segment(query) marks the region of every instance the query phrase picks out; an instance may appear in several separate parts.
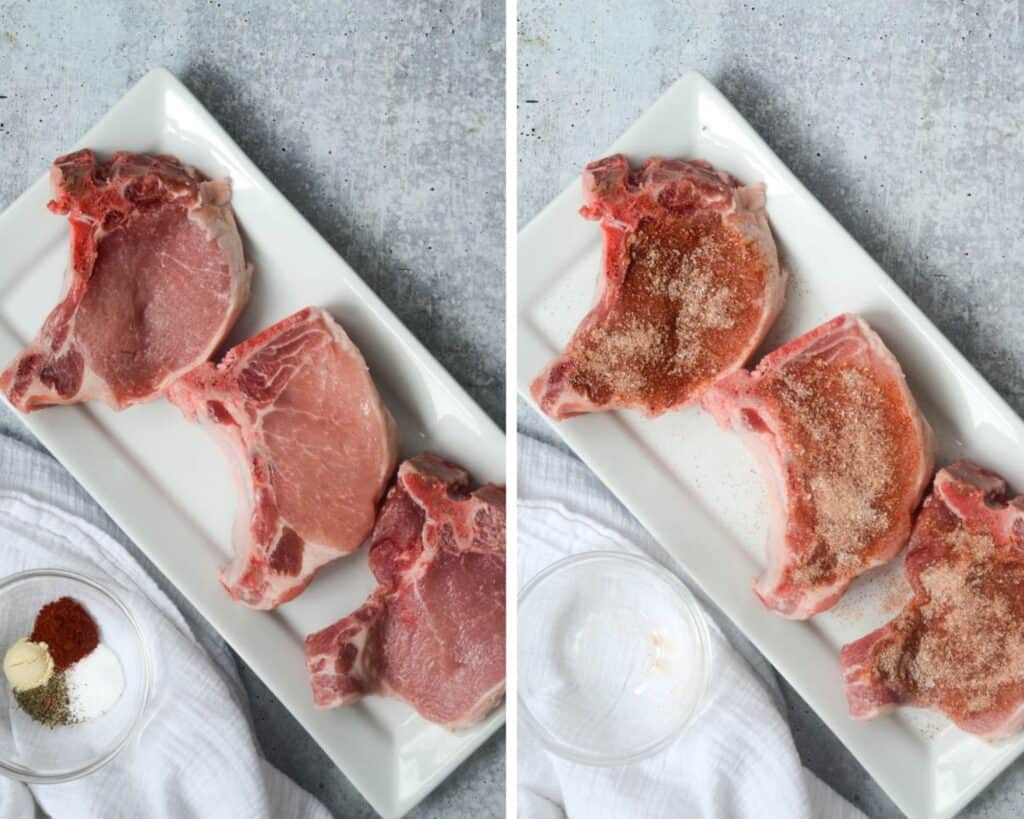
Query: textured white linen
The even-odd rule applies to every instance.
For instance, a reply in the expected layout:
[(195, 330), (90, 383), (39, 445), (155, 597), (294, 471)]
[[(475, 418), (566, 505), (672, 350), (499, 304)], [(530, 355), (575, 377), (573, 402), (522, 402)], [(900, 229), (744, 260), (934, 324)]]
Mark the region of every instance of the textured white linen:
[(57, 819), (81, 817), (175, 819), (186, 817), (296, 817), (300, 819), (328, 819), (329, 813), (313, 798), (262, 758), (251, 727), (246, 696), (226, 647), (219, 639), (198, 643), (180, 612), (116, 538), (123, 537), (67, 473), (43, 453), (10, 438), (0, 436), (0, 577), (31, 569), (61, 568), (92, 577), (114, 590), (138, 620), (151, 654), (153, 683), (141, 730), (121, 753), (100, 770), (76, 782), (32, 787), (0, 777), (0, 817), (30, 817), (38, 811)]
[[(861, 819), (863, 815), (802, 766), (781, 708), (781, 696), (769, 665), (747, 645), (742, 657), (709, 616), (713, 667), (705, 705), (695, 724), (667, 750), (640, 762), (608, 769), (575, 764), (548, 753), (522, 722), (519, 729), (518, 782), (519, 814), (524, 819), (598, 819), (627, 816), (636, 819), (746, 819)], [(568, 555), (586, 551), (614, 549), (647, 555), (679, 574), (660, 547), (585, 466), (549, 445), (519, 436), (518, 583), (522, 586), (547, 565)]]

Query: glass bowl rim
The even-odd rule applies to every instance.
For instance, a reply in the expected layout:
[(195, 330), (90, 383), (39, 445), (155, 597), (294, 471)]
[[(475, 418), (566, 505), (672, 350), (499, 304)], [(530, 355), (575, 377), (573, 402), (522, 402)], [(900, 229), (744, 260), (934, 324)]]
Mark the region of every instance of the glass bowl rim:
[(703, 672), (694, 706), (671, 726), (661, 738), (648, 743), (629, 754), (613, 755), (583, 751), (558, 739), (539, 722), (532, 712), (522, 693), (522, 686), (517, 686), (517, 700), (521, 717), (548, 750), (565, 759), (582, 764), (598, 767), (610, 767), (624, 765), (643, 760), (667, 748), (692, 724), (702, 710), (707, 693), (712, 661), (710, 639), (706, 617), (692, 592), (679, 577), (650, 557), (611, 550), (593, 550), (567, 556), (552, 563), (531, 578), (517, 595), (517, 620), (523, 605), (537, 588), (552, 576), (576, 569), (583, 563), (608, 561), (632, 564), (632, 568), (646, 570), (660, 579), (676, 594), (694, 623), (697, 641), (703, 660)]
[(70, 570), (41, 568), (18, 572), (0, 580), (0, 594), (19, 583), (30, 580), (57, 577), (77, 582), (88, 586), (113, 603), (130, 625), (137, 640), (142, 658), (142, 693), (139, 707), (130, 727), (119, 741), (107, 753), (86, 765), (76, 769), (53, 774), (40, 774), (0, 758), (0, 773), (16, 780), (32, 784), (55, 784), (76, 780), (96, 771), (105, 765), (118, 755), (139, 730), (149, 699), (151, 679), (151, 661), (145, 639), (139, 624), (126, 605), (109, 589), (97, 580)]

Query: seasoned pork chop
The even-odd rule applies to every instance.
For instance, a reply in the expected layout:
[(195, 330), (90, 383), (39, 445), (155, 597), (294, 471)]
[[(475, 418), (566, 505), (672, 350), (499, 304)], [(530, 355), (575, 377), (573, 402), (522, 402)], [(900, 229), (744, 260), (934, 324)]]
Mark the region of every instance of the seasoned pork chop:
[(786, 282), (764, 211), (764, 185), (745, 186), (704, 162), (651, 158), (634, 172), (624, 156), (616, 155), (588, 165), (583, 178), (586, 204), (580, 212), (587, 218), (601, 221), (604, 238), (604, 270), (597, 304), (582, 321), (565, 350), (533, 382), (530, 389), (541, 410), (557, 421), (583, 413), (631, 407), (652, 416), (693, 403), (716, 380), (742, 366), (760, 343), (782, 307)]
[(704, 396), (703, 405), (722, 426), (742, 430), (761, 461), (775, 514), (768, 544), (768, 567), (753, 589), (767, 607), (788, 618), (805, 619), (834, 605), (855, 577), (893, 558), (906, 544), (912, 520), (933, 469), (932, 433), (911, 395), (898, 362), (863, 319), (847, 314), (833, 319), (766, 356), (753, 372), (741, 370), (718, 384)]
[(961, 461), (940, 470), (915, 525), (906, 562), (906, 574), (915, 595), (895, 620), (843, 648), (841, 658), (851, 716), (870, 719), (902, 703), (940, 710), (964, 730), (992, 740), (1018, 733), (1024, 725), (1024, 497), (1007, 498), (1005, 481), (969, 462)]

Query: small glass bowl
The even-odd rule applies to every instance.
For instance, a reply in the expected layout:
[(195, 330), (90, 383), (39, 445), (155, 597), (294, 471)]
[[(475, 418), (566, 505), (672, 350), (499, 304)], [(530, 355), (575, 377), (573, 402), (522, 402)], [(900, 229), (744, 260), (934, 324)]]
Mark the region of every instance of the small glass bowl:
[(119, 699), (108, 712), (88, 722), (51, 728), (34, 721), (19, 706), (6, 679), (0, 673), (0, 774), (30, 783), (44, 784), (64, 782), (80, 778), (98, 769), (115, 757), (133, 735), (138, 726), (147, 701), (150, 682), (150, 666), (141, 630), (126, 606), (110, 591), (95, 580), (64, 570), (35, 570), (15, 574), (0, 581), (0, 657), (17, 639), (30, 635), (37, 614), (42, 606), (66, 595), (83, 604), (99, 627), (101, 641), (118, 657), (123, 669), (125, 687)]
[(518, 683), (520, 715), (548, 749), (562, 757), (585, 764), (601, 766), (623, 765), (651, 756), (669, 745), (697, 716), (706, 691), (711, 662), (707, 627), (702, 611), (683, 582), (650, 559), (617, 552), (587, 552), (557, 561), (534, 577), (521, 592), (518, 603)]

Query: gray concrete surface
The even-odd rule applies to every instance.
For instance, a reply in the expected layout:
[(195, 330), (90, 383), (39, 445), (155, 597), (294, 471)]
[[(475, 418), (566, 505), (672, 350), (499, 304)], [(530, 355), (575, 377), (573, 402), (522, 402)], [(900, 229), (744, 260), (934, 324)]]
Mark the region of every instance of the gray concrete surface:
[[(1020, 213), (1024, 186), (1024, 69), (1020, 2), (713, 2), (557, 2), (553, 0), (519, 0), (518, 190), (521, 225), (526, 223), (626, 129), (686, 69), (697, 68), (719, 87), (804, 183), (906, 291), (1018, 412), (1024, 412), (1024, 315), (1016, 303), (1024, 255)], [(805, 764), (874, 818), (895, 817), (900, 813), (810, 709), (787, 687), (790, 722)], [(1024, 760), (1018, 760), (962, 814), (976, 819), (1024, 815)], [(520, 400), (520, 431), (554, 442), (551, 429)]]
[[(162, 64), (181, 78), (258, 165), (497, 422), (504, 414), (504, 4), (486, 0), (425, 4), (386, 0), (382, 2), (111, 2), (0, 2), (0, 206), (8, 205), (150, 68)], [(266, 688), (239, 662), (252, 702), (257, 732), (268, 759), (319, 797), (339, 817), (371, 817), (372, 810)], [(416, 817), (504, 816), (504, 734), (494, 737), (413, 813)], [(214, 639), (208, 624), (169, 588), (195, 629)], [(15, 418), (0, 410), (0, 432), (27, 435)], [(414, 190), (419, 204), (428, 190), (428, 207), (406, 208), (402, 201)]]

